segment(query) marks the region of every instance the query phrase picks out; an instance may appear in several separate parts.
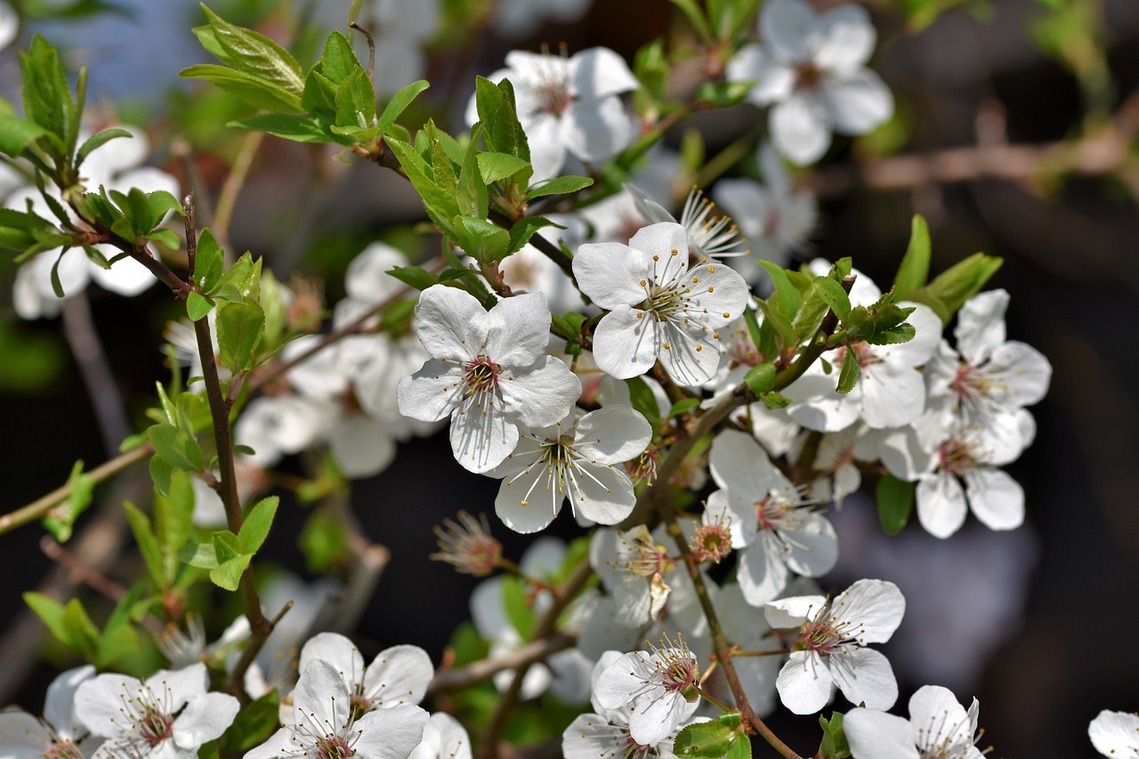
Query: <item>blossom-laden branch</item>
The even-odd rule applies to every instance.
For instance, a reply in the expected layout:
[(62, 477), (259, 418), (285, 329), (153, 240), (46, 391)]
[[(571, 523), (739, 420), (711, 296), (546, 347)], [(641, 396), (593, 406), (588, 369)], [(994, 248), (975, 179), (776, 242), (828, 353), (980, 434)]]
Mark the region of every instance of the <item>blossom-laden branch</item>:
[(555, 632), (548, 637), (537, 639), (518, 648), (506, 652), (501, 655), (480, 660), (459, 669), (438, 671), (428, 687), (427, 695), (431, 696), (440, 693), (467, 688), (488, 680), (501, 671), (531, 666), (536, 663), (543, 662), (553, 654), (573, 647), (577, 640), (576, 636), (565, 632)]

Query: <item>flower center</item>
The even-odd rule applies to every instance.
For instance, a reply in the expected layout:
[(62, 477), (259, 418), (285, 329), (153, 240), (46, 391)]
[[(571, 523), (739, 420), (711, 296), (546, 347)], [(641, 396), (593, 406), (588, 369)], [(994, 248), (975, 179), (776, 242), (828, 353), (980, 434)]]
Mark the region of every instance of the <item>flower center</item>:
[(822, 81), (822, 70), (813, 62), (808, 61), (797, 66), (794, 71), (795, 77), (795, 89), (812, 90), (818, 88)]
[(940, 468), (944, 471), (959, 477), (977, 466), (977, 457), (973, 446), (963, 440), (951, 439), (942, 445), (938, 452)]
[(140, 738), (150, 747), (157, 746), (172, 737), (172, 726), (174, 721), (172, 717), (155, 709), (147, 709), (140, 717), (137, 724)]
[(74, 745), (70, 740), (56, 740), (43, 752), (44, 759), (83, 759), (83, 755)]
[(350, 695), (350, 722), (354, 723), (373, 709), (373, 705), (371, 701), (364, 696), (358, 693), (354, 693)]
[(797, 640), (791, 647), (792, 651), (810, 651), (823, 655), (827, 655), (846, 648), (848, 642), (856, 642), (861, 632), (862, 626), (845, 619), (837, 618), (829, 608), (824, 607), (818, 616), (804, 624), (800, 629)]
[(731, 543), (730, 532), (727, 526), (718, 522), (699, 526), (692, 538), (690, 548), (697, 561), (718, 563), (731, 552)]
[(346, 759), (355, 755), (356, 751), (350, 746), (346, 740), (334, 734), (330, 734), (323, 737), (317, 738), (315, 742), (315, 756), (319, 759)]
[(490, 358), (484, 355), (480, 355), (465, 364), (463, 378), (468, 387), (468, 394), (479, 395), (494, 391), (496, 387), (501, 370)]
[(478, 577), (484, 577), (494, 572), (502, 553), (502, 546), (490, 533), (486, 516), (483, 514), (476, 518), (464, 511), (458, 513), (459, 521), (445, 520), (442, 527), (436, 526), (434, 530), (439, 539), (438, 544), (440, 552), (430, 555), (430, 559), (444, 561), (453, 565), (458, 571)]

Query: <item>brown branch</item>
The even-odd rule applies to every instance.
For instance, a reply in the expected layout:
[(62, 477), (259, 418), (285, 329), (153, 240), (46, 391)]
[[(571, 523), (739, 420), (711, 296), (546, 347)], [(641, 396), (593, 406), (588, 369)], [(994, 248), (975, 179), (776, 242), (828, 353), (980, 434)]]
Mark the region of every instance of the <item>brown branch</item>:
[(906, 190), (925, 185), (970, 182), (987, 179), (1021, 183), (1035, 183), (1045, 172), (1066, 173), (1095, 176), (1115, 173), (1124, 169), (1129, 161), (1128, 146), (1137, 129), (1125, 112), (1119, 122), (1076, 141), (1057, 142), (1041, 145), (992, 144), (953, 148), (889, 157), (867, 162), (855, 162), (822, 168), (805, 178), (805, 186), (820, 197), (842, 196), (860, 187), (878, 190)]
[(576, 642), (576, 635), (556, 631), (551, 636), (533, 641), (523, 646), (496, 657), (484, 659), (461, 668), (437, 672), (428, 687), (427, 695), (432, 696), (442, 692), (456, 690), (472, 686), (489, 679), (499, 672), (510, 669), (515, 669), (543, 661), (553, 654), (572, 647)]

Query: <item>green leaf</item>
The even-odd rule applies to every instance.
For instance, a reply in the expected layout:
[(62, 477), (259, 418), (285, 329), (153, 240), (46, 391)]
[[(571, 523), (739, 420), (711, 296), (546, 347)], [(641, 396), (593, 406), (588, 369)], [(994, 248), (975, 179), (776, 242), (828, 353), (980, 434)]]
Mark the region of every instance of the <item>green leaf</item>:
[(904, 323), (894, 327), (878, 332), (866, 339), (869, 344), (880, 345), (893, 344), (907, 342), (913, 339), (916, 334), (915, 328), (910, 323)]
[(846, 737), (843, 728), (843, 713), (834, 712), (830, 721), (820, 715), (819, 723), (823, 731), (823, 735), (818, 754), (825, 759), (848, 759), (851, 755)]
[(70, 647), (91, 659), (95, 658), (97, 650), (99, 637), (99, 630), (94, 624), (80, 601), (73, 597), (64, 607), (61, 622), (67, 637), (65, 641)]
[(375, 93), (372, 85), (365, 72), (361, 70), (344, 80), (340, 85), (336, 94), (336, 126), (366, 129), (374, 126), (376, 110)]
[(194, 567), (208, 569), (216, 568), (219, 564), (216, 550), (212, 543), (200, 543), (185, 546), (178, 551), (178, 559)]
[(92, 500), (95, 483), (90, 476), (83, 473), (83, 461), (77, 461), (73, 466), (68, 482), (70, 493), (66, 501), (59, 506), (49, 511), (43, 522), (43, 526), (60, 543), (69, 541), (75, 521), (89, 506)]
[(253, 107), (273, 111), (282, 111), (288, 113), (303, 113), (304, 109), (298, 96), (255, 75), (217, 64), (197, 64), (181, 70), (178, 75), (183, 78), (198, 78), (207, 80), (238, 100)]
[(425, 80), (419, 80), (403, 87), (395, 93), (384, 108), (378, 120), (377, 125), (382, 132), (386, 132), (395, 122), (402, 113), (420, 93), (429, 88), (429, 83)]
[[(49, 154), (68, 164), (78, 136), (81, 107), (72, 94), (68, 84), (66, 75), (57, 52), (44, 38), (37, 34), (33, 39), (28, 52), (20, 52), (20, 62), (23, 82), (22, 91), (25, 117), (45, 130), (46, 148)], [(81, 73), (79, 86), (84, 87), (85, 74)]]
[(700, 405), (700, 398), (684, 398), (673, 404), (668, 414), (669, 419), (675, 417), (690, 411)]
[(253, 367), (255, 352), (262, 339), (265, 322), (264, 312), (258, 303), (234, 303), (230, 302), (219, 305), (215, 322), (219, 349), (218, 356), (220, 362), (234, 374), (246, 372)]
[(836, 392), (843, 394), (849, 393), (856, 385), (860, 377), (860, 365), (857, 350), (848, 346), (844, 352), (842, 367), (839, 376)]
[(173, 583), (178, 574), (178, 551), (185, 546), (192, 536), (194, 527), (192, 519), (195, 506), (195, 497), (191, 475), (183, 471), (179, 470), (172, 472), (168, 489), (168, 495), (156, 497), (154, 505), (154, 522), (155, 534), (162, 551), (165, 576), (169, 584)]
[(632, 407), (646, 417), (652, 427), (656, 428), (660, 420), (660, 411), (658, 403), (648, 384), (640, 376), (625, 380), (630, 394), (630, 400)]
[(513, 175), (531, 166), (528, 161), (517, 156), (504, 153), (492, 152), (478, 153), (477, 159), (480, 172), (485, 183), (489, 184)]
[(1003, 259), (986, 255), (982, 253), (976, 253), (948, 269), (928, 284), (925, 290), (943, 303), (951, 314), (956, 313), (963, 303), (979, 291), (1002, 265)]
[(879, 479), (876, 489), (876, 497), (879, 519), (884, 531), (890, 535), (896, 534), (904, 528), (910, 517), (912, 511), (916, 486), (916, 482), (907, 482), (887, 473)]
[(707, 759), (721, 759), (736, 741), (742, 737), (740, 733), (717, 720), (689, 725), (680, 731), (674, 743), (674, 753), (679, 757), (701, 757)]
[(246, 516), (238, 537), (241, 553), (252, 554), (259, 550), (269, 532), (279, 501), (278, 496), (270, 496), (259, 501), (249, 512)]
[(705, 43), (711, 43), (715, 41), (715, 36), (701, 7), (693, 0), (671, 0), (684, 14), (687, 18), (693, 29)]
[(497, 262), (508, 256), (511, 239), (510, 232), (486, 220), (473, 217), (460, 216), (455, 218), (453, 226), (456, 231), (456, 239), (467, 254), (481, 263)]
[(502, 591), (504, 607), (507, 618), (512, 627), (516, 630), (523, 641), (529, 641), (534, 633), (535, 619), (534, 610), (527, 602), (528, 592), (524, 581), (513, 575), (503, 575), (502, 580)]
[(848, 295), (840, 284), (829, 277), (817, 277), (812, 281), (818, 293), (840, 320), (844, 320), (851, 310), (851, 306)]
[(207, 316), (215, 305), (206, 297), (195, 291), (188, 294), (186, 305), (187, 314), (191, 321), (195, 322)]
[(300, 65), (287, 50), (269, 38), (255, 31), (231, 24), (202, 4), (202, 9), (218, 43), (226, 53), (226, 61), (236, 69), (270, 83), (295, 96), (298, 103), (304, 88), (304, 77)]
[(496, 84), (482, 77), (476, 77), (476, 105), (480, 121), (483, 125), (485, 139), (488, 149), (493, 152), (507, 153), (529, 161), (530, 155), (527, 138), (518, 120), (513, 87), (508, 78)]
[(168, 576), (162, 551), (151, 525), (149, 517), (128, 500), (123, 504), (130, 527), (156, 589), (165, 590), (171, 585), (173, 578)]
[(158, 456), (153, 456), (150, 460), (148, 467), (151, 479), (155, 486), (156, 491), (160, 494), (164, 495), (169, 492), (172, 474), (175, 470), (167, 461)]
[(396, 267), (387, 271), (386, 273), (413, 288), (419, 290), (424, 290), (433, 285), (438, 283), (438, 277), (422, 268), (417, 266), (407, 266), (403, 267)]
[(540, 197), (573, 193), (590, 186), (594, 183), (591, 178), (571, 175), (566, 175), (553, 178), (530, 188), (525, 196), (529, 202)]
[(454, 238), (455, 234), (451, 220), (460, 215), (456, 198), (457, 192), (450, 194), (442, 190), (436, 182), (431, 169), (411, 145), (389, 138), (385, 143), (396, 156), (412, 184), (421, 197), (427, 214), (440, 230)]
[(148, 428), (147, 433), (156, 455), (175, 468), (198, 473), (204, 469), (204, 458), (201, 448), (195, 439), (185, 432), (169, 424), (157, 424)]
[(750, 739), (745, 735), (743, 735), (734, 742), (724, 756), (724, 759), (751, 759), (752, 755), (752, 747)]
[(211, 543), (214, 549), (216, 558), (219, 564), (231, 560), (240, 556), (244, 553), (241, 549), (240, 544), (240, 539), (229, 530), (221, 530), (211, 533)]
[(10, 114), (0, 115), (0, 151), (12, 157), (19, 157), (25, 149), (40, 137), (48, 132), (45, 128), (37, 124)]
[(221, 563), (209, 572), (209, 576), (212, 582), (219, 587), (232, 592), (237, 590), (242, 575), (248, 566), (252, 557), (251, 555), (240, 555)]
[(262, 743), (277, 730), (279, 724), (278, 719), (280, 704), (280, 695), (277, 689), (273, 689), (261, 697), (242, 707), (231, 725), (221, 737), (219, 744), (221, 753), (228, 755), (245, 752)]
[(129, 130), (119, 127), (111, 127), (100, 131), (88, 138), (80, 147), (77, 153), (75, 167), (78, 168), (93, 151), (110, 141), (117, 138), (133, 138), (133, 134)]
[(906, 299), (909, 294), (925, 285), (928, 277), (931, 253), (931, 244), (928, 226), (924, 218), (919, 214), (915, 214), (912, 219), (911, 236), (906, 252), (895, 276), (894, 285), (895, 297), (900, 300)]
[(365, 72), (363, 67), (356, 55), (349, 40), (340, 31), (332, 31), (325, 43), (320, 64), (321, 68), (321, 74), (334, 84), (338, 85), (343, 81), (358, 72)]
[(139, 602), (142, 586), (137, 584), (119, 600), (98, 638), (94, 660), (98, 666), (105, 667), (122, 658), (137, 652), (140, 644), (138, 636), (131, 623), (131, 613)]
[(777, 371), (773, 364), (766, 363), (752, 367), (745, 375), (744, 380), (748, 388), (757, 396), (763, 396), (771, 390), (774, 385)]
[(540, 229), (552, 226), (559, 228), (565, 228), (547, 218), (538, 216), (523, 217), (514, 224), (510, 231), (510, 240), (509, 253), (516, 252), (526, 245)]
[(194, 284), (208, 293), (219, 283), (224, 269), (224, 252), (211, 231), (207, 228), (200, 233), (197, 244), (194, 277)]

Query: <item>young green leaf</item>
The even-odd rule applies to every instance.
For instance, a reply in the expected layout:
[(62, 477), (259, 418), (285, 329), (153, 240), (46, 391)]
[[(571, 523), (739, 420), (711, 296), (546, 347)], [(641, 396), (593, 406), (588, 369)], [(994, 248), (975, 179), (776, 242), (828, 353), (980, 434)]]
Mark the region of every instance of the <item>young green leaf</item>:
[(242, 526), (238, 537), (240, 549), (242, 553), (252, 554), (259, 550), (269, 532), (279, 501), (278, 496), (271, 496), (260, 500), (248, 513)]
[(477, 155), (478, 164), (482, 178), (487, 185), (513, 175), (530, 166), (529, 162), (517, 156), (504, 153), (490, 152), (484, 152)]
[(880, 478), (876, 487), (876, 497), (879, 519), (884, 531), (890, 535), (896, 534), (904, 528), (908, 521), (912, 512), (916, 483), (901, 480), (887, 473)]
[(287, 50), (269, 38), (253, 30), (230, 24), (202, 4), (202, 9), (218, 43), (226, 53), (226, 61), (238, 70), (271, 83), (299, 99), (304, 87), (304, 76), (299, 64)]
[(823, 736), (818, 755), (824, 759), (848, 759), (851, 755), (846, 737), (843, 728), (843, 713), (834, 712), (829, 722), (824, 716), (819, 716), (819, 723), (823, 731)]
[(741, 733), (718, 721), (712, 721), (688, 725), (680, 731), (674, 743), (673, 751), (679, 757), (698, 757), (704, 759), (721, 759), (737, 740), (743, 738)]
[(14, 158), (20, 156), (26, 148), (47, 132), (45, 128), (35, 123), (10, 114), (0, 115), (0, 151)]
[(897, 300), (907, 299), (908, 295), (926, 284), (930, 265), (931, 245), (928, 226), (924, 218), (919, 214), (915, 214), (912, 220), (910, 240), (906, 252), (895, 276), (894, 289)]
[(391, 127), (406, 108), (413, 102), (416, 97), (431, 86), (426, 80), (418, 80), (403, 87), (395, 93), (384, 108), (378, 120), (377, 125), (382, 132), (386, 132)]
[(263, 337), (265, 317), (260, 305), (254, 302), (242, 303), (221, 303), (217, 309), (216, 326), (218, 345), (218, 360), (234, 374), (248, 371), (253, 367), (257, 348)]
[(155, 587), (161, 589), (168, 588), (173, 578), (167, 576), (163, 554), (153, 530), (148, 516), (132, 503), (126, 500), (123, 504), (131, 530)]
[(530, 188), (526, 195), (527, 200), (531, 201), (540, 197), (573, 193), (592, 185), (593, 181), (591, 178), (571, 175), (564, 175), (543, 182)]
[(849, 393), (856, 385), (860, 376), (860, 367), (858, 353), (854, 348), (848, 346), (845, 351), (841, 370), (839, 376), (836, 392), (844, 394)]

